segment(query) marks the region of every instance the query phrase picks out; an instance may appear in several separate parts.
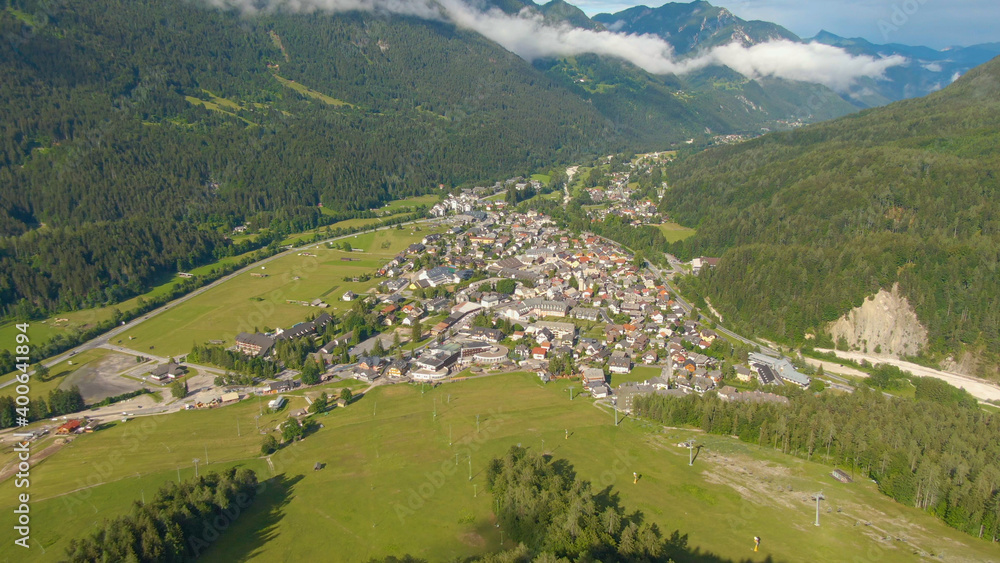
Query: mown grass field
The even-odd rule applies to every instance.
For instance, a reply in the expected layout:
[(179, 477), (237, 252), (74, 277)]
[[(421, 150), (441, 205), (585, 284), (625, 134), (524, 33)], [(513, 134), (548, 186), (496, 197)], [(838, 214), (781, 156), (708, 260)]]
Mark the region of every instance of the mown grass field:
[(696, 230), (682, 226), (676, 223), (669, 222), (654, 226), (660, 229), (667, 241), (671, 243), (684, 240), (696, 234)]
[(442, 198), (436, 194), (427, 194), (420, 196), (415, 196), (399, 200), (394, 200), (388, 203), (383, 207), (378, 210), (382, 212), (396, 213), (406, 208), (420, 206), (418, 205), (432, 206)]
[[(439, 229), (423, 224), (417, 232), (414, 227), (386, 230), (353, 236), (344, 240), (364, 252), (333, 250), (320, 243), (270, 262), (262, 269), (256, 269), (253, 273), (268, 276), (262, 279), (246, 273), (199, 295), (137, 326), (123, 337), (123, 344), (133, 349), (163, 356), (182, 355), (190, 351), (192, 344), (200, 344), (213, 340), (224, 340), (228, 346), (239, 332), (287, 327), (325, 311), (333, 314), (348, 310), (352, 304), (340, 299), (347, 290), (362, 295), (382, 280), (377, 277), (365, 282), (344, 281), (345, 277), (353, 277), (371, 273), (408, 245)], [(310, 302), (319, 297), (330, 305), (323, 309), (288, 302), (289, 300)]]
[[(128, 422), (78, 439), (32, 470), (32, 552), (16, 554), (18, 561), (57, 561), (69, 540), (91, 528), (95, 520), (116, 516), (163, 482), (193, 475), (193, 458), (199, 458), (202, 469), (220, 469), (237, 463), (255, 469), (265, 484), (256, 503), (206, 551), (205, 561), (288, 561), (311, 560), (365, 561), (370, 558), (408, 553), (437, 562), (500, 548), (500, 532), (492, 523), (492, 499), (485, 489), (484, 468), (489, 459), (517, 443), (571, 461), (580, 478), (591, 480), (595, 488), (614, 487), (626, 507), (641, 511), (667, 534), (676, 529), (689, 534), (690, 544), (726, 559), (792, 561), (921, 561), (914, 549), (931, 551), (947, 561), (987, 561), (1000, 559), (1000, 549), (950, 529), (928, 515), (893, 502), (863, 480), (845, 486), (828, 477), (830, 467), (750, 446), (729, 438), (701, 435), (691, 430), (665, 430), (630, 418), (615, 428), (612, 414), (585, 399), (568, 400), (567, 380), (543, 385), (531, 374), (509, 374), (442, 385), (421, 395), (420, 386), (381, 386), (349, 406), (316, 418), (324, 427), (271, 457), (273, 467), (260, 457), (254, 416), (260, 411), (256, 398), (216, 410), (187, 412)], [(826, 494), (821, 527), (813, 527), (815, 505), (806, 495), (819, 489)], [(693, 436), (704, 446), (692, 467), (688, 467), (688, 451), (675, 445)], [(274, 426), (284, 415), (304, 405), (304, 399), (294, 398), (284, 411), (264, 415), (262, 426)], [(0, 509), (9, 511), (15, 490), (10, 480), (0, 483)], [(13, 529), (0, 528), (0, 542), (12, 542)], [(763, 536), (760, 553), (752, 553), (752, 536)], [(906, 538), (907, 542), (879, 539), (887, 535)], [(642, 476), (634, 485), (632, 471)]]
[[(58, 334), (69, 334), (89, 328), (98, 323), (111, 318), (115, 309), (126, 313), (138, 306), (138, 300), (155, 298), (167, 293), (184, 279), (174, 273), (145, 293), (115, 305), (55, 314), (48, 319), (31, 321), (28, 333), (35, 348)], [(221, 266), (237, 262), (254, 252), (223, 258), (218, 261), (189, 270), (193, 275), (204, 275)], [(10, 322), (0, 326), (0, 349), (12, 349), (15, 344), (14, 340), (17, 333), (16, 323)], [(397, 200), (390, 203), (390, 208), (395, 209), (423, 204), (436, 200), (436, 196), (427, 195)], [(345, 228), (371, 226), (381, 223), (383, 219), (373, 218), (371, 219), (353, 219), (332, 224), (330, 228), (341, 227)], [(323, 229), (290, 235), (281, 244), (292, 244), (323, 230)], [(45, 358), (32, 357), (33, 363)], [(406, 233), (413, 229), (408, 226)], [(256, 235), (246, 235), (242, 238)]]
[[(290, 235), (281, 242), (282, 245), (293, 245), (298, 246), (306, 243), (304, 242), (317, 233), (323, 234), (335, 228), (345, 228), (343, 229), (376, 227), (389, 219), (393, 219), (403, 215), (402, 212), (390, 215), (386, 215), (382, 217), (370, 218), (357, 218), (340, 221), (330, 225), (296, 234)], [(322, 213), (329, 214), (333, 213), (327, 208), (323, 208)]]

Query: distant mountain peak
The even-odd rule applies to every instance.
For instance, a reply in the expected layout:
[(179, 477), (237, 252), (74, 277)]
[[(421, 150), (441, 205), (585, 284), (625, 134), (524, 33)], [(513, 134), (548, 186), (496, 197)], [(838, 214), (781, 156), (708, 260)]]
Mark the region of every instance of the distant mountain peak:
[(822, 28), (811, 40), (829, 39), (834, 40), (839, 40), (844, 39), (843, 37), (828, 31)]
[(630, 33), (657, 35), (667, 41), (681, 55), (735, 41), (748, 46), (776, 39), (799, 41), (798, 37), (787, 29), (769, 22), (743, 20), (727, 9), (702, 0), (687, 3), (671, 2), (655, 8), (636, 6), (614, 14), (600, 14), (592, 18), (610, 29)]

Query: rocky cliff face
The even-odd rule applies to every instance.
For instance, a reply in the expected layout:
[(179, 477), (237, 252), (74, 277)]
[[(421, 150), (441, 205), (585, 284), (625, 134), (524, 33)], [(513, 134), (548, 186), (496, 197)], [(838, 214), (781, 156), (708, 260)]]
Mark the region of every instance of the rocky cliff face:
[(882, 290), (828, 326), (835, 342), (843, 337), (851, 347), (872, 354), (898, 357), (916, 355), (928, 342), (928, 332), (920, 323), (914, 310), (906, 298), (901, 295), (897, 283), (890, 291)]

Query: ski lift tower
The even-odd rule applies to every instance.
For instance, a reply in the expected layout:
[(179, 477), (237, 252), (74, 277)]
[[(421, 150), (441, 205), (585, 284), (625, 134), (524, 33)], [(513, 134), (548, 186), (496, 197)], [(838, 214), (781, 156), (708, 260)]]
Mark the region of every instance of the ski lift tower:
[(816, 513), (815, 526), (820, 526), (819, 518), (820, 516), (820, 501), (826, 499), (822, 491), (812, 496), (816, 503)]

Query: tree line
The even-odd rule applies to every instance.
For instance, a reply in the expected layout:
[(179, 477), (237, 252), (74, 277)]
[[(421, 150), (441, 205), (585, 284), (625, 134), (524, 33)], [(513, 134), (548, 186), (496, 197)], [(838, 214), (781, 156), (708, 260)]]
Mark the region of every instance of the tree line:
[(675, 532), (671, 538), (664, 538), (658, 527), (645, 521), (641, 512), (628, 512), (611, 489), (595, 491), (589, 481), (578, 479), (571, 465), (564, 460), (549, 460), (538, 453), (513, 445), (504, 456), (491, 459), (487, 469), (487, 487), (498, 503), (497, 519), (500, 526), (533, 557), (565, 558), (571, 561), (617, 561), (630, 562), (667, 560), (676, 551), (683, 551), (687, 539)]
[(249, 357), (242, 353), (219, 346), (205, 345), (195, 345), (186, 357), (188, 362), (210, 364), (241, 374), (258, 378), (273, 378), (279, 371), (277, 364), (259, 357)]
[[(578, 478), (572, 465), (563, 459), (553, 459), (519, 446), (512, 446), (504, 455), (491, 460), (487, 469), (487, 485), (495, 500), (497, 523), (516, 547), (467, 559), (470, 563), (567, 562), (614, 561), (625, 563), (644, 563), (691, 560), (722, 563), (722, 559), (707, 552), (694, 552), (687, 546), (688, 536), (676, 531), (665, 537), (656, 524), (647, 522), (640, 511), (629, 511), (619, 501), (619, 495), (610, 487), (596, 491), (590, 482)], [(426, 561), (409, 555), (373, 559), (368, 563), (420, 563)]]
[[(28, 406), (28, 413), (27, 420), (31, 422), (47, 418), (75, 413), (84, 410), (85, 404), (78, 386), (74, 385), (69, 389), (55, 389), (49, 392), (47, 398), (39, 397), (32, 398)], [(18, 407), (13, 397), (6, 395), (0, 397), (0, 429), (17, 426), (17, 419), (20, 415), (17, 410)]]
[(169, 482), (160, 488), (150, 503), (135, 501), (130, 513), (102, 522), (85, 537), (72, 540), (66, 551), (67, 560), (76, 563), (100, 561), (173, 562), (187, 561), (199, 557), (209, 545), (209, 541), (230, 526), (254, 501), (258, 488), (257, 476), (253, 470), (230, 468), (220, 473), (214, 472), (178, 483)]

